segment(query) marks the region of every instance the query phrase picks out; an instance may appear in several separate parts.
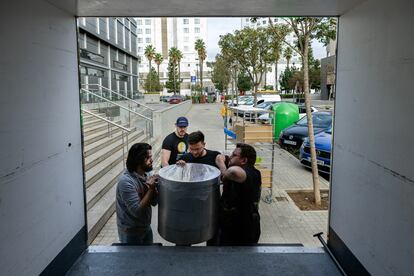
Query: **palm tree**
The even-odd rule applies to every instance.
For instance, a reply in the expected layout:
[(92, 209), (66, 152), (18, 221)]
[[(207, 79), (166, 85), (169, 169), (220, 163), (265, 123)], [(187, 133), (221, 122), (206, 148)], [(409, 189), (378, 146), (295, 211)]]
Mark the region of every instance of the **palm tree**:
[(154, 57), (154, 60), (157, 65), (157, 70), (158, 78), (160, 78), (159, 69), (160, 64), (163, 62), (163, 58), (162, 54), (158, 53), (156, 53)]
[(195, 50), (197, 51), (199, 60), (200, 74), (200, 79), (201, 91), (203, 91), (203, 63), (207, 56), (205, 44), (203, 40), (201, 39), (197, 39), (195, 42)]
[[(149, 62), (149, 71), (148, 75), (151, 71), (151, 67), (152, 69), (151, 62), (155, 55), (155, 50), (154, 46), (150, 45), (147, 45), (145, 49), (145, 51), (144, 53)], [(149, 86), (151, 91), (151, 84)]]
[(285, 49), (284, 54), (284, 58), (286, 59), (287, 63), (287, 68), (289, 68), (290, 61), (292, 57), (292, 49), (289, 47)]
[(176, 60), (178, 65), (178, 69), (179, 85), (179, 91), (181, 88), (181, 77), (180, 64), (183, 57), (183, 55), (181, 51), (177, 49), (176, 56)]
[[(174, 67), (178, 65), (179, 66), (179, 64), (183, 56), (181, 51), (177, 48), (175, 47), (171, 47), (169, 51), (169, 57), (172, 62), (174, 66)], [(176, 82), (175, 77), (175, 73), (174, 75), (174, 91), (176, 91), (176, 87), (175, 86)], [(180, 66), (179, 68), (178, 66), (179, 70), (180, 70)], [(179, 75), (180, 77), (180, 72)]]

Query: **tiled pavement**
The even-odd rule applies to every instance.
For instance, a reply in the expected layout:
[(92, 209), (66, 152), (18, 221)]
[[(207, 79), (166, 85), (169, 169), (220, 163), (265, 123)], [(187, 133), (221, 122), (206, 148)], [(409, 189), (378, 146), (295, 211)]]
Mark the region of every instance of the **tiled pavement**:
[[(274, 176), (272, 194), (272, 203), (260, 202), (261, 225), (262, 233), (259, 243), (301, 243), (305, 246), (313, 247), (321, 245), (317, 239), (312, 237), (313, 233), (322, 232), (326, 233), (327, 229), (328, 211), (300, 211), (286, 193), (285, 190), (308, 189), (312, 189), (312, 180), (311, 173), (302, 167), (297, 159), (287, 152), (281, 149), (276, 144), (275, 151)], [(189, 132), (200, 130), (206, 135), (206, 148), (220, 151), (224, 151), (224, 136), (222, 128), (223, 123), (219, 114), (220, 104), (205, 104), (203, 105), (194, 105), (187, 115), (190, 122)], [(101, 232), (93, 242), (92, 245), (109, 245), (118, 241), (115, 215), (113, 215)], [(173, 245), (158, 235), (157, 228), (157, 208), (153, 208), (153, 218), (152, 222), (154, 237), (154, 242), (160, 242), (164, 245)], [(324, 179), (320, 177), (321, 188), (329, 188), (329, 183)], [(275, 197), (282, 198), (286, 198), (286, 200), (278, 201)]]

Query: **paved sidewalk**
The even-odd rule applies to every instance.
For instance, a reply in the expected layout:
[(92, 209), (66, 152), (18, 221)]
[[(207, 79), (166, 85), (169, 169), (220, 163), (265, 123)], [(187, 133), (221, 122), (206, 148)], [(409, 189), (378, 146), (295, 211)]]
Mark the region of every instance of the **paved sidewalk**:
[[(310, 171), (301, 166), (298, 160), (287, 152), (281, 149), (276, 144), (275, 149), (275, 154), (274, 173), (272, 195), (272, 203), (266, 203), (261, 200), (260, 207), (262, 234), (259, 243), (301, 243), (305, 246), (310, 247), (321, 246), (318, 240), (312, 237), (313, 234), (319, 232), (327, 232), (328, 211), (300, 211), (287, 194), (285, 190), (308, 189), (312, 189), (312, 179)], [(206, 140), (206, 147), (213, 150), (224, 151), (224, 144), (223, 121), (219, 114), (220, 104), (201, 104), (199, 105), (193, 105), (187, 116), (190, 123), (189, 132), (200, 130), (205, 134)], [(92, 245), (109, 245), (118, 241), (115, 215), (113, 215), (104, 228), (94, 241)], [(159, 236), (157, 229), (157, 208), (153, 208), (153, 222), (154, 242), (160, 242), (164, 245), (173, 245)], [(321, 188), (329, 188), (329, 182), (320, 177), (321, 184)]]

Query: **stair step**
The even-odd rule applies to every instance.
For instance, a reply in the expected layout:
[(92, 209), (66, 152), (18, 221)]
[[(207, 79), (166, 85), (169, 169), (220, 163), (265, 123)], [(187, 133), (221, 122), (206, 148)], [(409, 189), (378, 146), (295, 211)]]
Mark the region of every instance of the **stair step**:
[[(85, 158), (93, 154), (112, 143), (118, 140), (121, 140), (122, 138), (122, 132), (119, 132), (115, 134), (117, 135), (113, 135), (110, 137), (106, 137), (94, 142), (95, 143), (88, 144), (88, 145), (84, 147), (84, 156)], [(137, 130), (134, 128), (131, 130), (134, 132)], [(143, 130), (139, 131), (143, 133)]]
[(114, 126), (108, 134), (108, 129), (102, 130), (92, 134), (84, 135), (84, 146), (88, 146), (109, 136), (114, 135), (121, 132), (121, 129)]
[(125, 170), (124, 165), (122, 161), (117, 164), (108, 172), (105, 175), (92, 185), (86, 189), (87, 206), (87, 210), (90, 210), (102, 197), (112, 186), (116, 184), (120, 176), (123, 172)]
[[(127, 153), (128, 149), (126, 143), (126, 137), (124, 137), (124, 145), (122, 139), (122, 135), (120, 135), (118, 139), (114, 141), (110, 144), (85, 158), (85, 170), (87, 171), (94, 166), (98, 164), (118, 151), (122, 151), (123, 144), (126, 152), (124, 153)], [(144, 132), (143, 131), (137, 132), (135, 131), (128, 134), (128, 146), (130, 146), (132, 142), (138, 138), (138, 137), (142, 136)]]
[(89, 120), (85, 122), (84, 120), (83, 125), (83, 127), (86, 129), (91, 128), (91, 127), (99, 125), (103, 123), (107, 124), (106, 122), (98, 118), (94, 118), (93, 120)]
[[(92, 168), (85, 172), (86, 180), (86, 185), (87, 189), (89, 187), (111, 170), (112, 167), (123, 160), (122, 150), (116, 152), (108, 158), (101, 162), (99, 166), (96, 166)], [(126, 158), (126, 153), (125, 156)]]
[[(91, 121), (92, 120), (96, 119), (98, 118), (85, 112), (82, 113), (82, 118), (83, 122)], [(104, 113), (94, 112), (90, 110), (87, 111), (89, 111), (96, 115), (101, 117), (106, 118), (106, 114)]]
[[(109, 171), (116, 164), (122, 160), (123, 156), (122, 147), (121, 150), (119, 150), (115, 152), (104, 160), (100, 162), (99, 166), (95, 166), (91, 168), (85, 172), (86, 180), (86, 187), (88, 187), (94, 183)], [(127, 153), (128, 149), (126, 149), (125, 152), (125, 159), (127, 155)], [(130, 145), (131, 144), (135, 141), (130, 141)]]
[[(111, 125), (108, 123), (104, 121), (101, 121), (103, 122), (99, 124), (91, 127), (85, 127), (83, 130), (83, 134), (86, 136), (103, 130), (107, 130), (109, 124), (109, 128), (118, 128), (115, 126)], [(118, 121), (114, 123), (120, 124), (122, 122)]]
[(88, 230), (88, 245), (93, 241), (109, 219), (115, 211), (116, 185), (113, 185), (93, 207), (87, 212)]

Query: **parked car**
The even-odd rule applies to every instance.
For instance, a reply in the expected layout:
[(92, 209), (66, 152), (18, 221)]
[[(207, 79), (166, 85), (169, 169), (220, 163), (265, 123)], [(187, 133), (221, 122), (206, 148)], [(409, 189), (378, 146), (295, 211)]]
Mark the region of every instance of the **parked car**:
[(180, 103), (184, 101), (184, 98), (182, 96), (178, 95), (174, 95), (169, 98), (169, 103), (172, 104), (176, 104)]
[[(319, 171), (325, 173), (330, 174), (331, 155), (332, 135), (332, 127), (328, 130), (315, 135), (315, 144), (317, 159), (317, 165)], [(311, 168), (311, 160), (310, 149), (309, 138), (306, 138), (302, 144), (299, 157), (301, 163), (305, 166)]]
[[(269, 116), (269, 113), (268, 113), (272, 108), (273, 104), (277, 103), (277, 101), (266, 101), (261, 103), (256, 106), (255, 112), (245, 112), (244, 117), (248, 120), (254, 121), (257, 116), (258, 118), (262, 115), (267, 114), (265, 115)], [(261, 110), (256, 110), (259, 109)]]
[(163, 102), (169, 102), (169, 100), (170, 96), (166, 95), (162, 95), (164, 96), (160, 96), (160, 101)]
[[(308, 137), (307, 116), (305, 116), (293, 125), (285, 129), (280, 133), (279, 140), (279, 145), (282, 147), (286, 147), (298, 149), (300, 148), (304, 140)], [(313, 112), (312, 115), (313, 126), (315, 135), (319, 133), (323, 132), (331, 128), (332, 124), (332, 112)]]

